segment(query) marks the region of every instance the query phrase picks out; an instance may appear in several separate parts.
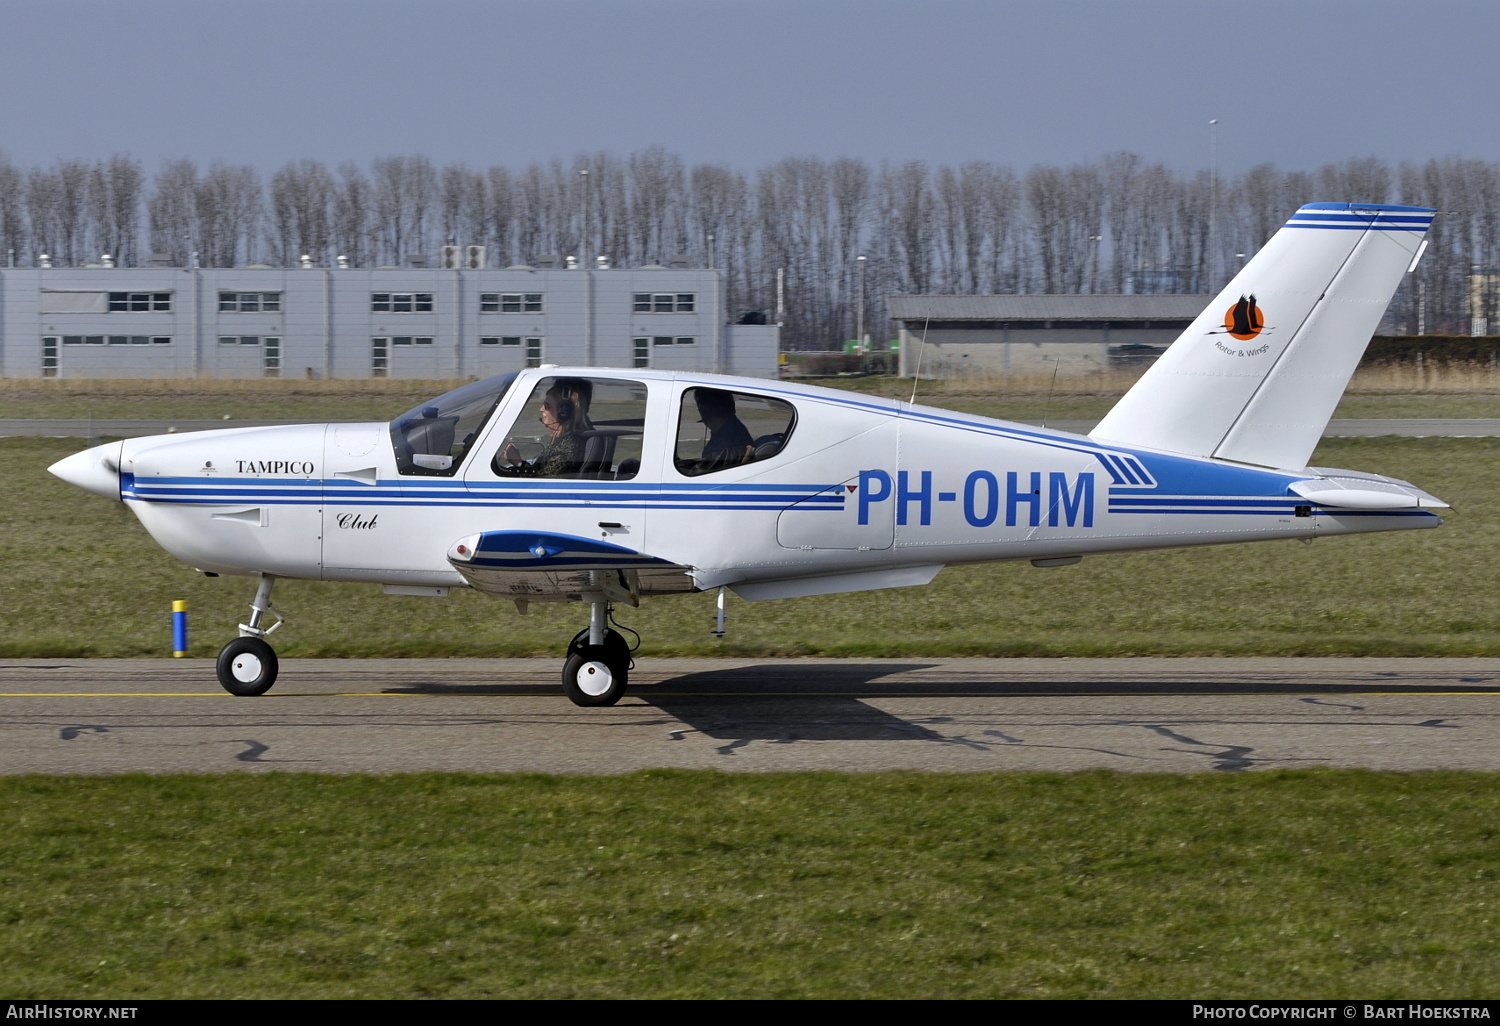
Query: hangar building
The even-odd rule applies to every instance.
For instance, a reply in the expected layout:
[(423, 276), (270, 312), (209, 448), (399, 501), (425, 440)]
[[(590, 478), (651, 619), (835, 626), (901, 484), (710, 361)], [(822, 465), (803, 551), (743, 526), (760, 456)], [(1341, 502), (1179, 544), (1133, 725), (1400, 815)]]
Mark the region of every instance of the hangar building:
[(0, 269), (0, 376), (83, 378), (265, 377), (350, 378), (391, 377), (442, 379), (481, 377), (545, 363), (687, 370), (770, 377), (776, 374), (780, 333), (775, 325), (726, 324), (720, 271), (674, 267), (587, 270), (518, 266), (500, 270), (267, 268), (162, 268)]
[(1201, 313), (1212, 297), (1205, 295), (893, 295), (886, 297), (889, 314), (900, 328), (901, 375), (914, 376), (920, 353), (923, 374), (942, 378), (970, 374), (1032, 374), (1058, 372), (1074, 375), (1126, 368), (1151, 362)]

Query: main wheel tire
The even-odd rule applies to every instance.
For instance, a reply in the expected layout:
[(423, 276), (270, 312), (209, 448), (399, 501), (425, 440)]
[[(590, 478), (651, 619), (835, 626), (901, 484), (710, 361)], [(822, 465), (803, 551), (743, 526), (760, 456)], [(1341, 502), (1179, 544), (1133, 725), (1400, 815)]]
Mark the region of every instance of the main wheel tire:
[(610, 706), (617, 703), (626, 690), (629, 664), (628, 657), (622, 661), (609, 645), (587, 646), (570, 650), (563, 672), (563, 683), (567, 696), (577, 706)]
[[(607, 627), (602, 644), (603, 647), (610, 650), (613, 658), (619, 663), (628, 667), (631, 661), (631, 651), (629, 645), (620, 633)], [(569, 656), (589, 645), (589, 630), (585, 628), (573, 637), (568, 646)]]
[(219, 682), (229, 693), (239, 696), (259, 696), (269, 690), (275, 682), (279, 668), (278, 659), (273, 649), (264, 640), (254, 637), (240, 637), (231, 641), (222, 648), (217, 659), (216, 670)]

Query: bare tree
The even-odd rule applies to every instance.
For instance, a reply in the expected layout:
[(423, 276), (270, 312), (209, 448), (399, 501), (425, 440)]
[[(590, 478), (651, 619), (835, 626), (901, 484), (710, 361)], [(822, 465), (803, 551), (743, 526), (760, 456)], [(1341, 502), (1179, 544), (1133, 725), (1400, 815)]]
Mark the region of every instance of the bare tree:
[(134, 266), (138, 260), (140, 205), (144, 175), (139, 163), (126, 156), (116, 155), (108, 160), (97, 162), (88, 170), (87, 201), (89, 227), (87, 233), (93, 247), (101, 254), (110, 254), (119, 266)]
[(683, 249), (686, 242), (681, 219), (674, 207), (675, 201), (684, 194), (685, 188), (683, 167), (680, 159), (658, 146), (631, 154), (628, 163), (629, 191), (629, 222), (636, 255), (640, 259), (661, 262)]
[(391, 263), (404, 264), (408, 255), (428, 252), (430, 240), (428, 236), (437, 200), (437, 179), (431, 160), (419, 156), (378, 158), (372, 164), (375, 217), (383, 254)]
[(195, 209), (200, 235), (200, 261), (207, 267), (233, 267), (243, 258), (249, 263), (260, 218), (262, 188), (257, 172), (248, 165), (234, 166), (216, 162), (200, 180), (195, 190)]
[(198, 173), (196, 163), (187, 159), (167, 161), (153, 179), (152, 192), (147, 203), (151, 252), (167, 254), (174, 266), (187, 266), (192, 253), (199, 251), (196, 200)]
[(3, 258), (6, 266), (18, 266), (26, 260), (27, 240), (25, 177), (4, 153), (0, 151), (0, 247), (4, 248)]
[(492, 167), (487, 171), (488, 227), (487, 237), (494, 252), (489, 256), (496, 266), (505, 267), (513, 263), (516, 210), (513, 177), (509, 169), (502, 167)]
[(1324, 198), (1340, 202), (1384, 204), (1389, 202), (1392, 179), (1390, 168), (1376, 157), (1350, 159), (1339, 164), (1325, 165), (1318, 173), (1318, 184)]
[(49, 174), (52, 180), (49, 190), (52, 198), (52, 255), (57, 262), (65, 266), (78, 266), (87, 261), (90, 255), (89, 238), (89, 184), (91, 167), (85, 162), (78, 160), (60, 160)]
[(369, 181), (354, 163), (346, 161), (339, 165), (339, 177), (333, 202), (332, 222), (334, 246), (339, 255), (345, 256), (353, 266), (364, 266), (376, 262), (376, 244), (373, 237), (375, 231), (372, 221), (372, 189)]
[(929, 170), (923, 162), (909, 162), (882, 174), (883, 215), (890, 227), (900, 263), (899, 271), (906, 290), (918, 295), (929, 292), (933, 284), (931, 269), (933, 229), (932, 224), (933, 199), (929, 183)]
[(305, 254), (318, 264), (326, 264), (333, 239), (333, 207), (337, 186), (332, 176), (321, 162), (306, 159), (283, 166), (270, 180), (270, 222), (267, 239), (276, 261), (284, 266), (294, 266)]
[(60, 230), (58, 212), (60, 185), (56, 175), (50, 171), (33, 168), (27, 173), (26, 188), (26, 205), (30, 239), (37, 250), (37, 256), (45, 254), (61, 262)]
[(484, 244), (490, 233), (490, 209), (487, 177), (462, 165), (448, 165), (442, 170), (439, 180), (441, 227), (445, 242), (460, 245)]

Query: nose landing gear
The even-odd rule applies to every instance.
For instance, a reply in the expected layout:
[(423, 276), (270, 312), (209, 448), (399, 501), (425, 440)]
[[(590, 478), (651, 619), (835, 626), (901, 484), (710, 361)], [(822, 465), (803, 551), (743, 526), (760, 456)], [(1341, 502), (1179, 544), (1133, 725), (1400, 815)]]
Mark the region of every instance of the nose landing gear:
[[(216, 666), (217, 679), (227, 692), (238, 696), (258, 696), (269, 690), (275, 682), (279, 668), (277, 655), (264, 638), (280, 627), (284, 620), (269, 602), (274, 578), (269, 575), (263, 575), (250, 608), (249, 624), (239, 624), (241, 636), (231, 641), (220, 650)], [(267, 612), (275, 617), (275, 622), (263, 629), (260, 623)]]

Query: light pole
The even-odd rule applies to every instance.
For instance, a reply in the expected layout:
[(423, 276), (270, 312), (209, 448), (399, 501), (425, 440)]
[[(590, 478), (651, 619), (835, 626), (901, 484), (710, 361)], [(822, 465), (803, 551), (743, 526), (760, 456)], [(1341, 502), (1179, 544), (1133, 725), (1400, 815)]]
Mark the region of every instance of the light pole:
[(867, 260), (864, 255), (859, 255), (856, 260), (857, 266), (857, 326), (856, 335), (863, 350), (868, 350), (868, 339), (864, 330), (864, 277)]
[(1217, 240), (1217, 229), (1216, 224), (1218, 187), (1217, 164), (1217, 127), (1219, 123), (1217, 119), (1211, 119), (1209, 123), (1210, 129), (1211, 187), (1209, 241), (1206, 268), (1209, 287), (1208, 291), (1212, 292), (1216, 286)]
[(579, 173), (582, 189), (582, 227), (580, 247), (580, 255), (581, 266), (588, 269), (592, 255), (589, 251), (589, 217), (590, 213), (589, 178), (589, 169), (580, 169)]

